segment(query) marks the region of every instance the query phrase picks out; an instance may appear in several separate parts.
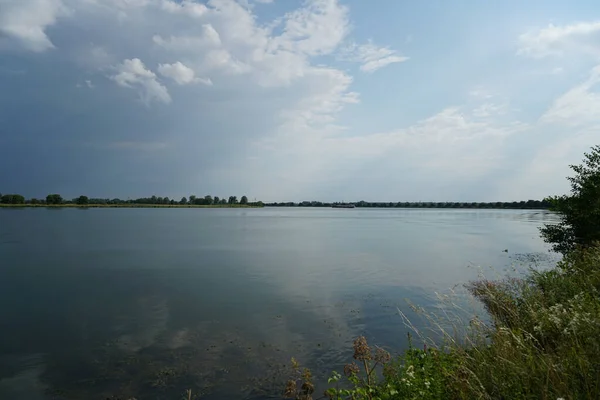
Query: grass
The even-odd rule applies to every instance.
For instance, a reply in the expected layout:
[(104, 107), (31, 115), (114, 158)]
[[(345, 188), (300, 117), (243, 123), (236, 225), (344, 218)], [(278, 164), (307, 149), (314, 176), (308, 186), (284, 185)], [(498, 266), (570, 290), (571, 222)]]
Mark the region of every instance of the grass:
[[(449, 321), (429, 320), (441, 331), (442, 339), (438, 346), (418, 348), (412, 346), (400, 356), (393, 360), (385, 356), (381, 349), (371, 349), (363, 336), (354, 342), (354, 362), (344, 367), (344, 375), (333, 371), (325, 396), (331, 399), (546, 399), (600, 399), (600, 246), (570, 253), (554, 268), (541, 272), (532, 270), (524, 279), (480, 280), (465, 285), (470, 293), (483, 304), (491, 320), (486, 323), (474, 317), (468, 325), (457, 319), (452, 333), (443, 328)], [(305, 371), (294, 376), (286, 386), (286, 397), (306, 400), (312, 398), (310, 374)]]
[(175, 205), (167, 204), (93, 204), (82, 205), (78, 204), (61, 204), (57, 205), (53, 204), (50, 205), (46, 204), (0, 204), (0, 208), (262, 208), (262, 206), (243, 204), (229, 204), (207, 205), (189, 205), (173, 204)]

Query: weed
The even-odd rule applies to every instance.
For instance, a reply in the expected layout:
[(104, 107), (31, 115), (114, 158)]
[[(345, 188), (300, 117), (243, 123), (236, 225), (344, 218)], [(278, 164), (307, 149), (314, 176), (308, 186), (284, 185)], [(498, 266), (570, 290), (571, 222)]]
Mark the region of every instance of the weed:
[[(343, 375), (334, 371), (328, 381), (330, 387), (325, 392), (326, 397), (337, 400), (430, 399), (600, 399), (600, 282), (600, 246), (570, 252), (554, 268), (543, 271), (532, 271), (522, 279), (510, 278), (495, 280), (480, 279), (466, 285), (467, 290), (482, 303), (491, 320), (487, 324), (475, 316), (466, 324), (460, 319), (442, 321), (436, 315), (424, 313), (425, 317), (441, 335), (439, 347), (420, 331), (400, 312), (406, 324), (425, 344), (422, 349), (413, 347), (411, 335), (408, 336), (409, 348), (394, 361), (383, 349), (370, 346), (363, 336), (354, 341), (354, 362), (345, 366)], [(297, 389), (303, 380), (289, 382), (289, 390), (286, 394), (297, 399), (311, 399)], [(460, 313), (449, 314), (445, 312), (445, 317), (452, 318)], [(449, 323), (455, 325), (451, 330), (447, 328)]]

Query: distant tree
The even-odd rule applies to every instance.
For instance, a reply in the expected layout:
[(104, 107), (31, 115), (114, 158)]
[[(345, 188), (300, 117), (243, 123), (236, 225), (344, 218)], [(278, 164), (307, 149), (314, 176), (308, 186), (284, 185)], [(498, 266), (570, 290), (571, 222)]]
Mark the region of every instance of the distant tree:
[(246, 197), (245, 195), (241, 197), (240, 204), (246, 205), (247, 203), (248, 205), (248, 200), (247, 195)]
[(61, 195), (57, 194), (50, 194), (46, 196), (46, 204), (51, 205), (58, 205), (63, 203), (63, 199)]
[(545, 199), (551, 205), (550, 210), (560, 213), (561, 221), (557, 224), (547, 224), (540, 229), (542, 236), (546, 242), (552, 245), (553, 250), (565, 254), (578, 247), (586, 247), (600, 241), (600, 146), (594, 146), (590, 153), (584, 153), (584, 164), (569, 166), (575, 172), (575, 176), (567, 178), (571, 185), (571, 195), (556, 196)]
[(17, 194), (6, 194), (1, 196), (1, 203), (6, 204), (24, 204), (25, 200), (24, 196)]
[(224, 197), (222, 200), (221, 198), (220, 204), (223, 204), (221, 205), (226, 204), (227, 204), (227, 201)]
[(213, 200), (214, 205), (215, 204), (219, 204), (220, 202), (220, 198), (217, 196), (215, 196)]
[(182, 197), (182, 198), (179, 203), (179, 204), (184, 205), (186, 205), (188, 201), (186, 197)]
[(89, 198), (86, 196), (82, 195), (75, 199), (76, 204), (81, 205), (85, 205), (89, 204)]
[(525, 207), (528, 208), (535, 208), (536, 202), (533, 200), (529, 200), (525, 203)]
[(192, 204), (196, 204), (196, 196), (194, 195), (190, 195), (189, 198), (189, 203)]
[(229, 199), (228, 203), (231, 204), (237, 204), (237, 197), (235, 196), (230, 196)]
[(207, 205), (211, 205), (213, 204), (213, 200), (212, 196), (208, 195), (207, 194), (204, 198), (204, 204)]
[(35, 204), (39, 204), (41, 202), (36, 198), (31, 198), (29, 201), (29, 203), (35, 205)]

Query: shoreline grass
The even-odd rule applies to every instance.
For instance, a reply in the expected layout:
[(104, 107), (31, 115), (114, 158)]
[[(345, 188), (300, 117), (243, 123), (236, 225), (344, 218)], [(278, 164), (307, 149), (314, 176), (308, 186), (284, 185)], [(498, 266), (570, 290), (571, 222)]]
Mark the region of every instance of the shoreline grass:
[[(533, 270), (523, 278), (506, 278), (498, 280), (479, 279), (464, 286), (483, 305), (490, 318), (489, 323), (475, 317), (469, 321), (449, 318), (455, 329), (443, 329), (439, 316), (430, 313), (425, 316), (442, 338), (435, 344), (422, 334), (400, 313), (409, 331), (413, 331), (425, 345), (421, 348), (413, 348), (409, 332), (409, 349), (395, 359), (383, 357), (380, 349), (369, 345), (364, 337), (358, 338), (354, 345), (354, 362), (345, 366), (343, 375), (334, 371), (329, 379), (325, 398), (339, 400), (428, 399), (435, 400), (458, 399), (539, 399), (557, 400), (600, 399), (600, 288), (600, 244), (594, 247), (580, 249), (566, 255), (555, 267), (542, 271)], [(286, 397), (305, 400), (312, 399), (314, 385), (308, 372), (292, 376), (286, 387)], [(298, 364), (294, 361), (294, 367), (299, 370)]]

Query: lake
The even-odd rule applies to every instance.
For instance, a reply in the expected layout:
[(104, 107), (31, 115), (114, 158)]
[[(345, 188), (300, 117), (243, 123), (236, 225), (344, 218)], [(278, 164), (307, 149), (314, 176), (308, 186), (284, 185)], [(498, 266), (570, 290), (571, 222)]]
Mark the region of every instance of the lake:
[[(179, 400), (187, 387), (204, 399), (268, 398), (281, 392), (287, 376), (284, 368), (292, 356), (311, 368), (319, 380), (352, 359), (351, 341), (359, 334), (395, 353), (405, 349), (407, 328), (397, 310), (412, 316), (407, 300), (431, 310), (439, 306), (434, 293), (446, 293), (483, 273), (490, 277), (523, 272), (532, 261), (541, 269), (557, 260), (539, 237), (537, 227), (556, 218), (546, 211), (528, 210), (357, 209), (293, 208), (230, 209), (0, 209), (0, 399), (105, 399), (111, 396)], [(469, 298), (456, 294), (468, 305)]]

